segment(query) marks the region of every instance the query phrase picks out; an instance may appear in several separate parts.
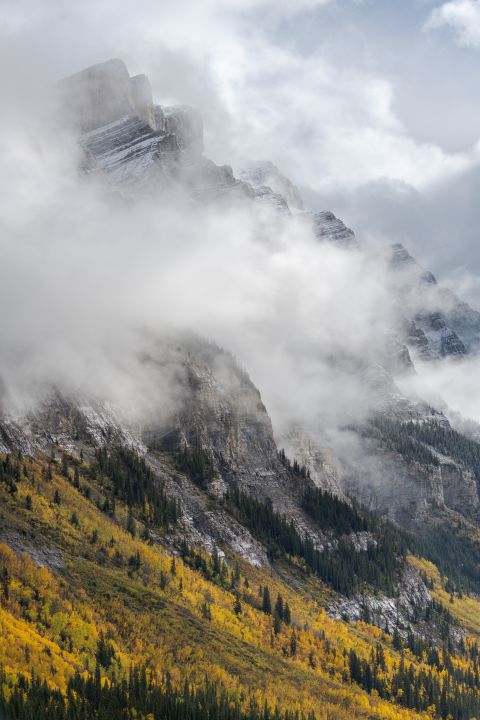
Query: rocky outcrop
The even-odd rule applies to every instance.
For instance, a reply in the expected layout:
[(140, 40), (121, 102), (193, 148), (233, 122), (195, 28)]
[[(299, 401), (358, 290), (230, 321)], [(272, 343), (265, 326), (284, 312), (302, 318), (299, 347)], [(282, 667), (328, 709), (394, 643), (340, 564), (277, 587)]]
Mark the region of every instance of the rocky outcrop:
[(29, 532), (22, 530), (0, 528), (0, 543), (6, 544), (18, 554), (23, 553), (27, 553), (36, 563), (40, 567), (49, 568), (50, 570), (57, 571), (65, 569), (61, 550), (57, 547), (53, 546), (40, 537), (33, 531)]
[(35, 455), (38, 451), (50, 453), (53, 447), (59, 447), (77, 456), (81, 449), (92, 449), (108, 445), (121, 445), (132, 447), (141, 452), (145, 449), (140, 437), (138, 429), (130, 427), (119, 411), (114, 409), (108, 402), (90, 398), (66, 397), (53, 388), (45, 394), (42, 401), (36, 403), (30, 412), (22, 416), (11, 417), (7, 414), (0, 415), (0, 451), (7, 452), (19, 451), (26, 455)]
[(153, 105), (151, 87), (147, 77), (142, 75), (131, 78), (123, 61), (116, 58), (88, 68), (61, 81), (60, 86), (61, 101), (68, 120), (82, 132), (88, 132), (127, 117), (138, 117), (152, 130), (157, 130), (157, 125)]
[(63, 80), (60, 84), (61, 106), (66, 119), (80, 134), (80, 144), (84, 151), (84, 171), (100, 174), (122, 193), (139, 195), (165, 193), (180, 188), (194, 198), (203, 202), (228, 198), (255, 198), (255, 192), (252, 187), (234, 177), (230, 166), (219, 166), (203, 156), (203, 121), (199, 111), (186, 105), (169, 107), (153, 104), (151, 86), (145, 75), (130, 77), (124, 63), (119, 60), (109, 60)]
[(304, 466), (310, 474), (311, 479), (315, 486), (345, 500), (345, 496), (340, 483), (339, 472), (333, 452), (327, 447), (307, 433), (304, 429), (297, 426), (293, 426), (277, 438), (278, 446), (284, 449), (287, 457), (296, 459), (300, 466)]
[[(440, 643), (443, 637), (443, 629), (441, 619), (435, 620), (434, 615), (431, 611), (433, 606), (432, 596), (415, 567), (406, 562), (399, 584), (399, 591), (397, 597), (390, 597), (383, 595), (369, 596), (358, 594), (351, 598), (338, 598), (331, 602), (328, 608), (329, 615), (336, 619), (345, 619), (355, 621), (363, 620), (374, 624), (391, 633), (396, 630), (405, 640), (410, 632), (429, 641), (435, 640)], [(460, 627), (452, 626), (450, 630), (450, 641), (460, 645), (465, 639), (465, 633)]]
[(268, 161), (263, 161), (248, 166), (239, 171), (239, 178), (250, 185), (254, 188), (256, 197), (261, 198), (267, 198), (281, 209), (285, 209), (304, 210), (304, 205), (299, 190), (274, 164)]
[(401, 244), (395, 244), (386, 249), (385, 254), (388, 270), (387, 279), (398, 299), (399, 313), (404, 320), (401, 336), (414, 356), (424, 360), (461, 357), (470, 352), (475, 352), (480, 342), (480, 314), (458, 299), (453, 293), (439, 285), (432, 273), (423, 269)]
[[(1, 449), (8, 452), (19, 450), (32, 455), (39, 451), (60, 457), (62, 451), (92, 459), (95, 448), (126, 446), (144, 455), (171, 495), (179, 500), (182, 510), (182, 523), (178, 535), (210, 548), (224, 543), (256, 564), (267, 564), (265, 549), (222, 508), (223, 495), (234, 484), (263, 500), (270, 499), (277, 510), (291, 519), (302, 533), (308, 533), (320, 547), (328, 542), (301, 508), (299, 480), (281, 463), (273, 434), (272, 424), (258, 390), (229, 353), (197, 337), (179, 337), (160, 340), (143, 353), (143, 361), (138, 367), (138, 387), (145, 387), (146, 378), (150, 379), (154, 396), (154, 382), (168, 374), (169, 382), (174, 383), (176, 400), (173, 411), (166, 413), (160, 393), (158, 407), (151, 406), (141, 426), (130, 422), (121, 408), (115, 408), (104, 398), (68, 398), (52, 390), (35, 410), (15, 421), (7, 417), (0, 419)], [(200, 489), (176, 467), (175, 457), (183, 446), (200, 446), (214, 463), (214, 478)]]
[(476, 481), (471, 471), (447, 457), (439, 456), (439, 465), (420, 463), (391, 450), (381, 442), (369, 438), (361, 437), (357, 447), (342, 458), (342, 471), (339, 476), (342, 488), (345, 492), (358, 498), (362, 503), (386, 516), (403, 527), (411, 529), (421, 523), (439, 508), (449, 508), (467, 517), (480, 506)]
[(433, 508), (444, 504), (443, 484), (440, 469), (433, 465), (426, 466), (416, 462), (409, 462), (399, 454), (392, 452), (373, 441), (362, 439), (361, 451), (356, 454), (354, 464), (345, 456), (343, 465), (342, 484), (346, 492), (358, 498), (360, 502), (406, 528), (411, 528), (412, 524)]
[(322, 242), (327, 241), (345, 249), (358, 249), (359, 246), (353, 231), (349, 228), (330, 211), (322, 211), (311, 215), (313, 226), (313, 231), (316, 238)]
[(461, 466), (446, 459), (441, 463), (440, 468), (443, 490), (444, 502), (447, 507), (466, 515), (477, 509), (480, 503), (476, 479), (471, 471)]
[(184, 105), (170, 107), (156, 108), (157, 112), (161, 112), (164, 118), (164, 124), (163, 128), (167, 134), (175, 135), (179, 149), (187, 151), (193, 157), (200, 156), (203, 152), (204, 148), (203, 133), (203, 120), (201, 114), (197, 109)]
[(271, 422), (258, 390), (231, 355), (213, 344), (196, 338), (185, 341), (183, 345), (175, 347), (176, 361), (182, 370), (179, 375), (181, 401), (173, 414), (156, 426), (151, 425), (143, 437), (149, 448), (166, 451), (186, 445), (200, 444), (203, 449), (213, 460), (217, 477), (208, 488), (208, 493), (218, 500), (231, 485), (235, 484), (260, 499), (270, 499), (277, 510), (291, 519), (302, 531), (307, 530), (315, 535), (319, 542), (323, 539), (300, 507), (299, 480), (293, 477), (280, 460)]
[[(356, 621), (366, 619), (380, 627), (387, 628), (390, 632), (397, 629), (402, 636), (406, 638), (407, 632), (413, 624), (417, 626), (432, 601), (430, 593), (416, 570), (410, 565), (406, 563), (399, 585), (400, 592), (397, 597), (380, 596), (367, 596), (359, 594), (351, 598), (339, 598), (330, 603), (328, 610), (330, 616), (336, 619), (346, 619)], [(428, 631), (431, 635), (432, 628), (429, 624)]]
[(212, 496), (201, 491), (184, 474), (172, 472), (171, 464), (165, 462), (158, 453), (148, 452), (146, 456), (148, 463), (158, 478), (162, 480), (169, 496), (178, 500), (182, 510), (181, 522), (169, 539), (173, 545), (180, 544), (182, 540), (187, 539), (191, 544), (205, 547), (211, 553), (215, 548), (227, 546), (254, 565), (259, 566), (269, 566), (266, 550), (261, 543), (254, 539), (249, 531), (228, 514), (219, 506), (213, 506)]

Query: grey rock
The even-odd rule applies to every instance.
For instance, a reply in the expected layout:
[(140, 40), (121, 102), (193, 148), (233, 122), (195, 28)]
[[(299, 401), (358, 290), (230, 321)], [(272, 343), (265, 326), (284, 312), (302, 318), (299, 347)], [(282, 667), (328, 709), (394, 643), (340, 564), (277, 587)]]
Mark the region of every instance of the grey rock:
[(47, 544), (40, 538), (32, 534), (22, 533), (12, 529), (2, 529), (0, 532), (0, 542), (7, 545), (18, 554), (27, 553), (40, 567), (44, 567), (54, 571), (63, 570), (64, 564), (60, 548)]
[(311, 215), (313, 226), (313, 231), (316, 238), (322, 242), (327, 241), (346, 249), (358, 249), (359, 246), (353, 231), (349, 228), (330, 211), (321, 211)]
[(290, 208), (300, 210), (304, 209), (303, 201), (297, 187), (284, 175), (280, 171), (274, 164), (269, 161), (262, 161), (241, 169), (239, 173), (239, 178), (253, 187), (256, 191), (256, 197), (265, 197), (276, 198), (278, 205), (281, 209)]
[(61, 81), (59, 86), (62, 105), (69, 121), (83, 132), (87, 132), (126, 117), (139, 117), (154, 131), (156, 128), (150, 84), (146, 76), (137, 76), (131, 79), (123, 60), (113, 59), (90, 67)]
[(414, 356), (424, 360), (451, 357), (461, 357), (470, 352), (476, 352), (480, 342), (480, 314), (458, 299), (452, 292), (438, 284), (433, 274), (423, 269), (401, 244), (395, 244), (385, 249), (384, 253), (389, 269), (388, 278), (405, 322), (401, 335)]
[(198, 156), (202, 154), (204, 149), (203, 132), (203, 120), (201, 114), (197, 109), (184, 105), (179, 106), (165, 107), (157, 107), (157, 111), (163, 111), (164, 121), (164, 128), (166, 133), (175, 135), (180, 149), (187, 151), (193, 156)]
[(417, 572), (412, 566), (406, 564), (399, 586), (399, 593), (397, 598), (389, 597), (385, 595), (369, 596), (358, 594), (352, 598), (336, 598), (328, 607), (328, 612), (331, 617), (338, 619), (347, 619), (353, 621), (363, 620), (367, 617), (376, 625), (391, 632), (396, 629), (405, 638), (409, 630), (414, 630), (415, 634), (431, 639), (433, 635), (440, 638), (440, 628), (432, 628), (431, 623), (425, 623), (426, 611), (432, 601), (431, 595)]

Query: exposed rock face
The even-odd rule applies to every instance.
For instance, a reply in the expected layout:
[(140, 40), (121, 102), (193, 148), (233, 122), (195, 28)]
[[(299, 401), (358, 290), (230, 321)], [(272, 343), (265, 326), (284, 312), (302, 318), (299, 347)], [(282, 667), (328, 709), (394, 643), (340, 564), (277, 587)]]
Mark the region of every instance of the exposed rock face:
[(480, 346), (480, 313), (470, 307), (467, 303), (460, 301), (458, 297), (447, 288), (440, 287), (439, 290), (443, 311), (448, 327), (452, 328), (463, 344), (467, 352), (478, 353)]
[(6, 530), (2, 528), (0, 531), (0, 542), (6, 544), (17, 553), (28, 553), (33, 560), (41, 567), (46, 567), (54, 571), (62, 570), (64, 565), (60, 549), (42, 541), (34, 531), (28, 534), (25, 531), (22, 533), (13, 529)]
[(396, 244), (385, 250), (390, 270), (388, 278), (391, 283), (393, 292), (397, 294), (399, 306), (402, 310), (405, 318), (404, 340), (414, 356), (424, 360), (463, 356), (468, 352), (475, 352), (480, 342), (480, 314), (470, 308), (467, 304), (462, 302), (452, 293), (439, 285), (432, 273), (421, 268), (415, 260), (402, 245)]
[(157, 129), (153, 107), (151, 87), (147, 77), (142, 75), (131, 78), (124, 63), (120, 60), (114, 59), (86, 69), (61, 81), (62, 100), (70, 121), (82, 131), (87, 132), (125, 117), (139, 117), (153, 130)]
[(352, 230), (349, 228), (330, 211), (323, 211), (312, 214), (313, 228), (315, 236), (319, 241), (328, 241), (343, 248), (349, 249), (358, 248), (358, 243)]
[(204, 149), (203, 134), (203, 121), (199, 111), (186, 105), (172, 107), (156, 108), (162, 110), (165, 121), (164, 128), (166, 133), (174, 135), (177, 139), (178, 145), (181, 150), (186, 150), (193, 156), (198, 156), (202, 154)]
[[(89, 457), (97, 447), (126, 446), (144, 454), (157, 475), (164, 481), (170, 494), (179, 499), (184, 514), (180, 534), (211, 549), (220, 543), (227, 544), (255, 564), (267, 564), (265, 549), (251, 537), (249, 532), (217, 505), (227, 489), (234, 483), (261, 499), (270, 499), (276, 509), (293, 520), (302, 533), (309, 532), (319, 546), (327, 541), (301, 509), (299, 481), (294, 479), (279, 459), (271, 422), (258, 390), (229, 354), (212, 344), (197, 338), (180, 339), (160, 342), (141, 368), (153, 378), (152, 368), (167, 363), (176, 369), (174, 376), (179, 400), (174, 412), (166, 417), (163, 406), (152, 412), (141, 428), (129, 423), (119, 409), (113, 409), (107, 401), (68, 399), (53, 391), (38, 408), (27, 416), (14, 421), (5, 417), (0, 419), (1, 450), (9, 452), (19, 450), (31, 455), (40, 450), (50, 454), (53, 445), (78, 456), (81, 449)], [(215, 467), (215, 478), (202, 492), (183, 474), (173, 468), (174, 453), (184, 445), (199, 444), (212, 459)]]
[(146, 75), (142, 74), (130, 78), (130, 85), (134, 110), (136, 114), (148, 124), (152, 129), (162, 131), (164, 120), (161, 113), (153, 106), (152, 93), (150, 82)]
[(0, 452), (20, 451), (28, 455), (33, 455), (38, 451), (50, 452), (52, 446), (56, 445), (74, 454), (78, 454), (78, 449), (85, 446), (96, 448), (106, 445), (123, 445), (136, 448), (140, 452), (144, 450), (138, 431), (129, 427), (125, 420), (106, 403), (89, 399), (65, 398), (53, 389), (38, 406), (24, 417), (12, 418), (4, 415), (0, 417)]
[(346, 491), (359, 498), (360, 502), (384, 515), (388, 515), (390, 519), (405, 527), (411, 527), (413, 521), (417, 519), (434, 506), (445, 504), (440, 469), (435, 466), (425, 466), (415, 462), (408, 463), (401, 455), (392, 452), (371, 441), (364, 441), (362, 445), (362, 454), (356, 455), (354, 467), (346, 460), (342, 481)]
[(463, 514), (468, 514), (473, 510), (478, 508), (480, 503), (477, 484), (473, 473), (457, 464), (447, 460), (440, 465), (444, 501), (446, 506)]
[(413, 528), (438, 508), (446, 507), (467, 516), (480, 505), (476, 481), (471, 471), (448, 458), (439, 455), (440, 462), (439, 466), (418, 463), (390, 450), (372, 439), (363, 438), (361, 446), (350, 459), (345, 456), (340, 479), (344, 491), (355, 496), (368, 507), (378, 511), (403, 527)]
[(87, 69), (62, 81), (60, 85), (62, 104), (68, 120), (81, 132), (80, 143), (85, 152), (84, 169), (90, 173), (99, 172), (121, 192), (141, 194), (170, 190), (177, 186), (188, 192), (193, 198), (206, 202), (231, 196), (254, 199), (255, 193), (252, 187), (235, 178), (230, 167), (217, 165), (203, 156), (203, 122), (198, 110), (184, 105), (167, 107), (153, 104), (151, 86), (145, 75), (130, 77), (124, 63), (119, 60), (111, 60)]
[(178, 360), (184, 370), (179, 379), (183, 389), (180, 394), (183, 399), (175, 414), (156, 427), (150, 427), (144, 437), (147, 446), (162, 449), (197, 443), (212, 457), (218, 476), (209, 488), (209, 493), (218, 499), (233, 483), (260, 499), (270, 499), (277, 510), (292, 519), (302, 531), (308, 529), (320, 542), (324, 540), (300, 507), (300, 481), (293, 478), (279, 459), (271, 422), (258, 390), (244, 371), (239, 368), (231, 356), (214, 345), (195, 339), (177, 350)]
[[(387, 629), (391, 632), (396, 629), (402, 637), (406, 638), (409, 631), (430, 641), (434, 638), (440, 643), (442, 638), (442, 629), (440, 623), (434, 624), (427, 618), (427, 614), (432, 605), (432, 596), (415, 568), (407, 563), (404, 569), (399, 585), (399, 595), (394, 598), (381, 595), (373, 596), (358, 595), (352, 598), (339, 598), (330, 604), (328, 611), (331, 616), (337, 619), (344, 618), (355, 621), (366, 619), (382, 628)], [(465, 632), (460, 628), (451, 628), (451, 640), (456, 643), (460, 643), (465, 640)]]
[[(331, 603), (328, 610), (330, 615), (336, 619), (345, 618), (356, 621), (363, 619), (367, 616), (377, 625), (383, 628), (388, 627), (391, 631), (396, 628), (404, 637), (412, 623), (417, 623), (425, 612), (432, 600), (430, 593), (415, 569), (407, 564), (404, 570), (400, 585), (401, 590), (398, 597), (392, 598), (384, 596), (370, 597), (359, 595), (349, 599), (341, 598)], [(431, 635), (431, 625), (428, 629)]]
[(396, 333), (390, 332), (386, 338), (384, 352), (384, 363), (388, 371), (395, 377), (404, 373), (414, 371), (414, 366), (407, 344), (402, 342)]
[(239, 172), (239, 178), (250, 185), (255, 189), (257, 197), (271, 195), (277, 198), (278, 205), (282, 206), (282, 198), (289, 209), (304, 210), (304, 205), (299, 190), (274, 164), (268, 161), (263, 161), (244, 168)]
[(422, 329), (416, 324), (414, 320), (406, 321), (402, 335), (405, 339), (406, 345), (411, 348), (413, 354), (417, 357), (427, 360), (430, 358), (430, 351), (428, 339)]
[(285, 449), (287, 457), (295, 458), (299, 464), (307, 469), (315, 486), (338, 497), (345, 498), (340, 482), (339, 471), (333, 454), (329, 448), (322, 447), (301, 428), (293, 427), (288, 433), (284, 433), (278, 439), (279, 446)]
[(181, 474), (172, 473), (171, 467), (162, 461), (158, 454), (147, 453), (147, 462), (158, 477), (162, 479), (169, 496), (178, 500), (182, 509), (182, 519), (176, 535), (172, 539), (173, 541), (187, 538), (190, 543), (203, 546), (211, 553), (215, 548), (224, 545), (229, 547), (254, 565), (261, 566), (269, 566), (265, 548), (250, 535), (249, 531), (219, 507), (212, 508), (212, 498), (199, 490), (188, 478)]

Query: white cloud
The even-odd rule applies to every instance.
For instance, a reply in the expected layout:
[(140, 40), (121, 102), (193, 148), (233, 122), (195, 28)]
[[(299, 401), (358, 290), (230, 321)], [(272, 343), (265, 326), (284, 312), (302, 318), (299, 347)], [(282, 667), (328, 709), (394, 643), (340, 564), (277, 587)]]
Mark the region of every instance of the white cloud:
[(451, 28), (455, 33), (458, 44), (468, 47), (480, 47), (480, 2), (477, 0), (451, 0), (433, 10), (426, 24), (426, 29), (435, 29), (446, 26)]
[(102, 398), (142, 415), (171, 403), (171, 377), (160, 369), (155, 377), (139, 358), (151, 349), (145, 338), (167, 335), (173, 329), (190, 328), (232, 350), (255, 379), (277, 424), (292, 417), (314, 424), (321, 414), (333, 426), (343, 418), (361, 418), (368, 408), (364, 385), (351, 369), (331, 365), (326, 356), (376, 358), (391, 316), (383, 269), (368, 259), (316, 241), (302, 217), (280, 217), (245, 207), (195, 207), (180, 197), (146, 197), (136, 203), (119, 203), (117, 197), (93, 178), (78, 176), (75, 150), (55, 132), (46, 131), (36, 117), (0, 113), (0, 150), (5, 160), (0, 171), (0, 190), (5, 200), (0, 209), (0, 306), (5, 309), (0, 347), (0, 382), (9, 393), (0, 400), (22, 410), (53, 381), (61, 390)]
[[(49, 80), (109, 57), (123, 57), (132, 73), (146, 72), (151, 78), (158, 102), (186, 102), (200, 107), (205, 117), (207, 151), (216, 161), (237, 166), (247, 160), (272, 159), (298, 183), (307, 184), (319, 191), (348, 191), (381, 178), (400, 181), (419, 190), (467, 169), (476, 161), (468, 147), (461, 152), (448, 152), (435, 144), (415, 140), (396, 114), (396, 84), (369, 64), (327, 61), (321, 47), (326, 35), (319, 35), (319, 45), (308, 50), (295, 43), (295, 15), (311, 11), (320, 32), (323, 7), (333, 3), (326, 0), (207, 0), (203, 3), (192, 0), (166, 4), (148, 0), (134, 6), (125, 0), (91, 0), (80, 5), (62, 0), (17, 0), (18, 12), (29, 21), (18, 29), (14, 51), (10, 42), (0, 53), (0, 66), (5, 68), (5, 81), (18, 90), (26, 79), (31, 85), (17, 94), (27, 97), (41, 86), (36, 75), (47, 67)], [(291, 27), (292, 43), (280, 38), (276, 31), (283, 21)]]
[[(190, 102), (200, 106), (205, 116), (209, 150), (223, 162), (253, 158), (271, 158), (297, 180), (321, 190), (351, 190), (385, 177), (423, 189), (460, 173), (476, 162), (475, 152), (449, 153), (434, 144), (415, 142), (395, 113), (395, 85), (377, 70), (328, 62), (319, 47), (307, 52), (277, 39), (269, 24), (277, 9), (276, 21), (324, 4), (316, 1), (226, 0), (185, 0), (176, 4), (147, 0), (133, 7), (127, 0), (87, 0), (82, 6), (62, 0), (19, 0), (17, 8), (26, 22), (9, 24), (10, 42), (0, 46), (0, 72), (15, 88), (0, 110), (0, 154), (4, 160), (0, 174), (2, 258), (0, 273), (0, 306), (15, 306), (15, 313), (5, 319), (0, 350), (0, 368), (10, 388), (27, 377), (33, 384), (52, 377), (135, 395), (135, 344), (130, 329), (141, 324), (160, 332), (168, 322), (191, 327), (233, 349), (250, 370), (277, 417), (282, 417), (285, 403), (294, 403), (304, 417), (329, 407), (349, 414), (363, 411), (358, 383), (340, 370), (336, 377), (320, 352), (362, 355), (374, 351), (389, 320), (388, 295), (379, 278), (382, 274), (328, 246), (318, 246), (298, 227), (275, 228), (271, 245), (255, 242), (258, 231), (251, 218), (227, 213), (184, 216), (183, 208), (141, 207), (131, 211), (101, 203), (102, 195), (83, 185), (65, 166), (72, 157), (56, 136), (43, 137), (38, 128), (37, 105), (31, 101), (30, 89), (46, 82), (41, 70), (49, 63), (48, 81), (114, 55), (125, 59), (131, 71), (150, 74), (158, 101)], [(11, 102), (19, 98), (26, 104), (24, 124), (14, 120)], [(454, 215), (444, 198), (441, 206)]]
[[(380, 71), (357, 65), (334, 63), (325, 59), (320, 46), (307, 51), (291, 43), (279, 42), (260, 12), (266, 5), (258, 1), (247, 6), (258, 15), (238, 16), (239, 5), (232, 0), (233, 11), (214, 12), (219, 3), (212, 0), (194, 25), (202, 29), (192, 37), (189, 27), (179, 27), (177, 12), (172, 11), (162, 18), (162, 22), (144, 29), (150, 40), (149, 47), (168, 47), (174, 55), (192, 58), (192, 68), (202, 69), (195, 86), (213, 91), (195, 99), (201, 106), (206, 118), (207, 150), (218, 161), (239, 165), (246, 160), (271, 159), (298, 183), (307, 184), (318, 191), (337, 189), (348, 191), (380, 178), (401, 181), (419, 190), (465, 170), (475, 163), (474, 153), (468, 147), (462, 152), (447, 152), (436, 144), (414, 140), (395, 112), (396, 90), (393, 81), (383, 76)], [(276, 22), (294, 9), (292, 3), (284, 2), (278, 8)], [(158, 93), (162, 87), (152, 67), (152, 76)], [(305, 10), (309, 2), (295, 5), (295, 10)], [(152, 58), (146, 51), (145, 64)]]

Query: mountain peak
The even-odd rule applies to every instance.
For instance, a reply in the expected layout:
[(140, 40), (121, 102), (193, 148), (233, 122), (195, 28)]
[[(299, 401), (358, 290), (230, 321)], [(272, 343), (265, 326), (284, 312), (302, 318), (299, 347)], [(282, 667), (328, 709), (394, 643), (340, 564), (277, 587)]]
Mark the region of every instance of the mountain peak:
[(395, 243), (387, 246), (386, 250), (390, 266), (395, 270), (405, 269), (414, 270), (416, 276), (418, 274), (418, 279), (427, 284), (436, 285), (437, 283), (435, 276), (429, 271), (424, 270), (415, 259), (401, 243)]
[(60, 81), (61, 100), (69, 120), (84, 133), (90, 131), (125, 117), (136, 116), (142, 118), (153, 130), (157, 130), (150, 82), (145, 75), (130, 76), (125, 63), (119, 59), (111, 59), (89, 67)]
[(298, 189), (289, 178), (284, 175), (274, 163), (265, 160), (251, 164), (244, 168), (239, 173), (239, 178), (248, 183), (257, 189), (268, 187), (274, 192), (285, 198), (289, 208), (293, 208), (299, 210), (303, 210), (304, 206), (302, 198)]
[(347, 249), (359, 248), (358, 242), (353, 231), (349, 228), (338, 218), (330, 211), (321, 211), (312, 214), (314, 231), (315, 236), (319, 241), (323, 241), (327, 240), (340, 247)]

